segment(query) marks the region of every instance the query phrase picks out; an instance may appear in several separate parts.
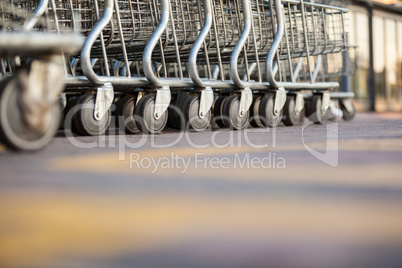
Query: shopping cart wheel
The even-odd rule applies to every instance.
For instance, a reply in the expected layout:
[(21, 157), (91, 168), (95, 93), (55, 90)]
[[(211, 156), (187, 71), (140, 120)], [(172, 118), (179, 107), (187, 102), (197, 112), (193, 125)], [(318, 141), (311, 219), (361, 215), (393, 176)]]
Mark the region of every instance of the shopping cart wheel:
[(259, 109), (262, 97), (263, 96), (255, 96), (254, 94), (252, 105), (250, 109), (250, 125), (254, 127), (260, 128), (264, 127), (259, 117)]
[(65, 106), (63, 106), (63, 104), (61, 100), (62, 99), (59, 99), (58, 103), (60, 111), (61, 117), (60, 115), (60, 119), (58, 129), (63, 130), (64, 128), (64, 112)]
[(167, 126), (173, 129), (180, 130), (184, 129), (185, 123), (184, 116), (180, 106), (178, 102), (178, 97), (176, 94), (172, 99), (168, 109), (168, 113)]
[(86, 94), (79, 97), (74, 108), (72, 109), (77, 109), (72, 119), (72, 131), (79, 135), (84, 136), (92, 136), (103, 135), (108, 129), (110, 125), (111, 121), (111, 113), (110, 108), (106, 113), (100, 120), (96, 120), (94, 116), (95, 104), (96, 99), (96, 95), (92, 94)]
[(275, 95), (273, 94), (268, 94), (263, 97), (262, 97), (259, 109), (259, 114), (261, 122), (265, 127), (275, 127), (281, 122), (282, 118), (283, 109), (277, 114), (275, 116), (274, 109), (275, 99)]
[(226, 128), (227, 126), (224, 120), (223, 119), (223, 107), (228, 97), (229, 96), (221, 96), (215, 101), (214, 106), (214, 119), (216, 124), (221, 128)]
[(230, 129), (239, 130), (246, 128), (248, 124), (249, 118), (249, 111), (248, 111), (242, 116), (239, 115), (240, 101), (240, 96), (238, 95), (233, 95), (228, 97), (223, 106), (223, 119), (225, 123)]
[(5, 78), (0, 84), (0, 140), (8, 147), (15, 150), (32, 151), (38, 150), (46, 146), (53, 138), (59, 126), (61, 115), (60, 107), (58, 102), (57, 102), (50, 106), (51, 112), (47, 113), (50, 117), (47, 126), (44, 131), (35, 130), (25, 124), (22, 115), (22, 111), (19, 104), (19, 97), (20, 91), (17, 85), (18, 80), (11, 78)]
[(303, 111), (300, 111), (299, 114), (296, 114), (295, 109), (295, 97), (293, 96), (287, 96), (287, 97), (283, 110), (283, 115), (282, 122), (287, 126), (292, 126), (298, 124), (300, 121), (301, 120)]
[(138, 128), (134, 119), (134, 111), (136, 104), (137, 96), (131, 95), (129, 95), (119, 99), (115, 113), (116, 125), (121, 131), (126, 133), (129, 134), (135, 134), (140, 132)]
[(308, 119), (316, 124), (321, 124), (325, 115), (322, 111), (322, 100), (321, 102), (322, 96), (320, 95), (314, 95), (311, 99), (309, 104), (309, 108)]
[(195, 131), (203, 131), (209, 128), (211, 119), (211, 111), (208, 111), (202, 119), (199, 115), (200, 103), (200, 96), (195, 95), (191, 95), (193, 96), (188, 97), (183, 104), (183, 108), (182, 109), (184, 114), (186, 125), (186, 129), (191, 129)]
[(326, 110), (325, 114), (324, 119), (330, 121), (334, 122), (335, 120), (336, 122), (337, 117), (337, 113), (330, 108), (332, 107), (330, 107)]
[(146, 95), (140, 99), (135, 110), (135, 118), (137, 126), (142, 133), (149, 134), (154, 134), (159, 133), (166, 127), (168, 115), (166, 110), (157, 120), (154, 116), (155, 102), (155, 95)]
[(352, 102), (351, 105), (352, 110), (351, 112), (346, 109), (345, 105), (342, 100), (339, 101), (340, 107), (341, 109), (343, 114), (342, 118), (346, 121), (350, 121), (351, 120), (355, 117), (356, 111), (354, 104)]
[(78, 101), (79, 97), (73, 97), (67, 101), (67, 104), (65, 108), (64, 109), (63, 116), (62, 121), (63, 119), (62, 125), (64, 130), (69, 130), (74, 132), (75, 133), (76, 133), (75, 127), (74, 127), (72, 119), (74, 115), (75, 111), (71, 110), (75, 107), (76, 107), (77, 99)]

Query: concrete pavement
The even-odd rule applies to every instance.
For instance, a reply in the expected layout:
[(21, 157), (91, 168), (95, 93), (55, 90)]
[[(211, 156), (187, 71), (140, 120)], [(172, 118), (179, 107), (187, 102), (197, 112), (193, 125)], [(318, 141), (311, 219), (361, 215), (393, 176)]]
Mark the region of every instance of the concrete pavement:
[(268, 129), (251, 129), (240, 132), (214, 130), (203, 133), (188, 133), (181, 137), (177, 132), (169, 131), (152, 137), (116, 135), (112, 133), (103, 137), (66, 137), (61, 132), (48, 147), (38, 153), (13, 153), (0, 148), (0, 267), (402, 267), (402, 114), (366, 114), (362, 113), (352, 122), (339, 121), (318, 125), (287, 127), (281, 126), (275, 131)]

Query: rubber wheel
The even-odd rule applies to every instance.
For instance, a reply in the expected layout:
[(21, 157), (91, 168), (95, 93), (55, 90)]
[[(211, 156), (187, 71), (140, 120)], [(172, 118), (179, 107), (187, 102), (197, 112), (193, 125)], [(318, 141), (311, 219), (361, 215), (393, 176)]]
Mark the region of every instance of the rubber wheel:
[(332, 111), (331, 107), (328, 107), (328, 108), (325, 113), (324, 119), (327, 120), (332, 121), (332, 122), (336, 121), (337, 117), (336, 113)]
[(125, 97), (127, 96), (120, 96), (120, 98), (116, 99), (115, 100), (113, 104), (112, 103), (110, 110), (111, 108), (111, 114), (112, 116), (116, 116), (117, 108), (118, 107), (121, 100)]
[(268, 94), (263, 97), (262, 97), (259, 109), (259, 114), (261, 122), (265, 127), (275, 127), (281, 122), (282, 118), (283, 109), (276, 115), (274, 114), (275, 96), (274, 94)]
[(149, 134), (153, 134), (160, 133), (165, 127), (167, 123), (168, 115), (166, 111), (163, 113), (159, 119), (155, 119), (154, 115), (155, 103), (155, 95), (146, 95), (141, 98), (136, 107), (135, 112), (135, 117), (137, 126), (142, 133)]
[(74, 115), (75, 111), (74, 112), (71, 112), (73, 108), (75, 107), (79, 97), (74, 97), (70, 99), (69, 99), (63, 113), (63, 117), (62, 120), (63, 120), (62, 124), (61, 124), (64, 130), (69, 130), (74, 132), (75, 133), (76, 133), (76, 129), (73, 123), (72, 124), (72, 119)]
[(59, 126), (58, 127), (59, 130), (63, 130), (64, 128), (64, 111), (66, 107), (64, 107), (62, 102), (61, 99), (59, 99), (58, 104), (59, 104), (60, 114)]
[(58, 129), (61, 118), (61, 110), (58, 102), (52, 105), (50, 116), (50, 124), (44, 133), (35, 131), (30, 128), (23, 122), (21, 109), (19, 103), (19, 91), (17, 87), (17, 81), (12, 78), (6, 78), (0, 84), (0, 139), (5, 145), (11, 149), (21, 151), (35, 151), (43, 148), (51, 141)]
[(199, 131), (197, 132), (203, 131), (209, 128), (211, 119), (211, 111), (208, 111), (204, 117), (202, 118), (199, 117), (200, 100), (200, 96), (193, 95), (189, 97), (188, 97), (184, 103), (183, 102), (183, 107), (182, 109), (183, 111), (186, 124), (186, 128), (190, 130)]
[(287, 96), (287, 97), (283, 110), (283, 115), (282, 122), (287, 126), (292, 126), (298, 124), (300, 121), (301, 120), (303, 111), (300, 111), (298, 115), (296, 114), (294, 110), (295, 108), (295, 97), (293, 96)]
[(250, 111), (250, 125), (253, 127), (260, 128), (264, 127), (264, 126), (261, 121), (259, 115), (259, 109), (262, 97), (263, 96), (254, 96), (252, 105)]
[(223, 119), (223, 107), (228, 97), (229, 96), (221, 96), (215, 101), (214, 106), (214, 120), (217, 125), (221, 128), (226, 128), (228, 127)]
[(352, 112), (349, 112), (346, 108), (342, 101), (339, 102), (343, 115), (342, 117), (345, 121), (349, 121), (351, 120), (355, 117), (356, 111), (354, 104), (352, 102)]
[(315, 95), (311, 98), (309, 106), (309, 120), (315, 123), (316, 124), (321, 124), (325, 115), (323, 113), (321, 107), (322, 109), (322, 106), (321, 95)]
[(239, 114), (240, 102), (240, 96), (236, 95), (233, 95), (228, 97), (223, 106), (223, 119), (226, 125), (231, 129), (236, 130), (240, 130), (246, 128), (248, 124), (249, 115), (249, 111), (247, 111), (245, 115), (241, 117)]
[(176, 95), (171, 102), (168, 109), (168, 113), (167, 126), (173, 129), (180, 130), (184, 129), (185, 127), (185, 120), (182, 112), (181, 109), (178, 104), (178, 96)]
[(101, 120), (96, 120), (94, 116), (95, 104), (96, 99), (96, 95), (92, 94), (86, 94), (79, 97), (77, 101), (76, 106), (72, 109), (76, 109), (73, 118), (72, 117), (74, 127), (71, 129), (77, 134), (83, 136), (96, 136), (105, 134), (109, 127), (111, 122), (111, 113), (110, 108), (106, 113)]
[(116, 125), (121, 131), (126, 133), (129, 134), (135, 134), (140, 132), (134, 119), (134, 112), (136, 104), (137, 96), (131, 95), (129, 95), (119, 99), (115, 113), (115, 120)]

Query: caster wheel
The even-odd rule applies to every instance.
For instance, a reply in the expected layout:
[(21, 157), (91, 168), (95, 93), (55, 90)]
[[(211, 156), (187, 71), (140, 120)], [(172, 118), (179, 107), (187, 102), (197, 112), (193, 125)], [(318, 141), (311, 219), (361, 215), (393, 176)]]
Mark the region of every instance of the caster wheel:
[(121, 131), (126, 133), (129, 134), (135, 134), (140, 132), (138, 128), (134, 119), (134, 111), (136, 104), (137, 96), (131, 95), (129, 95), (119, 99), (115, 113), (116, 125)]
[(94, 94), (86, 94), (79, 97), (77, 101), (76, 106), (72, 109), (76, 109), (75, 113), (72, 120), (72, 131), (79, 135), (84, 136), (92, 136), (103, 135), (108, 129), (110, 125), (111, 121), (111, 113), (110, 108), (106, 113), (101, 120), (95, 120), (94, 113), (96, 97)]
[(186, 100), (183, 105), (183, 111), (185, 119), (187, 129), (191, 129), (195, 131), (203, 131), (209, 128), (211, 119), (211, 113), (209, 110), (206, 115), (202, 118), (199, 117), (200, 100), (200, 96), (193, 95), (186, 99)]
[(163, 113), (159, 119), (155, 119), (154, 115), (155, 103), (155, 96), (151, 95), (146, 95), (141, 98), (136, 107), (135, 112), (135, 117), (137, 126), (142, 133), (149, 134), (154, 134), (159, 133), (166, 127), (168, 115), (166, 111)]
[(325, 113), (325, 120), (328, 120), (333, 122), (336, 121), (337, 118), (336, 111), (334, 112), (331, 108), (330, 106)]
[(61, 113), (59, 103), (57, 102), (51, 106), (51, 112), (47, 113), (50, 117), (45, 131), (40, 131), (34, 130), (26, 125), (23, 120), (19, 102), (19, 97), (20, 91), (17, 85), (18, 81), (14, 79), (10, 78), (3, 80), (0, 84), (0, 140), (8, 147), (15, 150), (30, 151), (36, 151), (46, 146), (51, 141), (58, 129), (61, 118)]
[(63, 130), (64, 128), (64, 111), (66, 107), (64, 106), (62, 101), (61, 100), (60, 98), (58, 102), (58, 103), (60, 111), (60, 119), (58, 128), (59, 130)]
[(167, 126), (173, 129), (180, 130), (184, 129), (185, 127), (184, 117), (182, 112), (180, 108), (180, 105), (178, 101), (178, 96), (175, 96), (170, 105), (169, 104), (168, 113)]
[(294, 110), (295, 108), (295, 97), (291, 96), (287, 96), (286, 102), (283, 109), (283, 115), (282, 122), (287, 126), (292, 126), (298, 124), (301, 120), (303, 111), (300, 111), (298, 115), (296, 114)]
[(116, 116), (117, 108), (119, 105), (120, 101), (126, 97), (128, 96), (126, 95), (122, 96), (118, 97), (120, 98), (115, 99), (115, 100), (112, 104), (110, 110), (111, 108), (111, 114), (112, 116)]
[(62, 120), (63, 121), (61, 125), (64, 130), (69, 130), (74, 132), (75, 133), (76, 133), (76, 130), (72, 122), (72, 118), (74, 117), (75, 111), (71, 110), (76, 106), (77, 100), (78, 102), (79, 97), (73, 97), (68, 101), (66, 106), (64, 109)]
[(305, 100), (304, 110), (304, 114), (307, 118), (310, 117), (311, 113), (310, 109), (311, 103), (311, 99), (307, 99), (309, 100)]
[(229, 96), (221, 96), (215, 101), (214, 106), (214, 119), (216, 124), (221, 128), (226, 128), (227, 126), (224, 120), (223, 119), (223, 107), (225, 102), (228, 97)]
[(352, 107), (352, 112), (349, 112), (346, 108), (343, 102), (343, 101), (338, 102), (340, 103), (340, 107), (342, 111), (343, 115), (342, 117), (345, 121), (349, 121), (353, 119), (355, 117), (356, 111), (353, 103), (351, 103)]
[(63, 107), (63, 105), (59, 100), (58, 103), (60, 111), (60, 118), (58, 128), (58, 130), (63, 130), (64, 128), (63, 121), (64, 123), (64, 111), (65, 107)]
[(236, 95), (233, 95), (228, 97), (224, 104), (223, 109), (223, 114), (225, 123), (230, 129), (239, 130), (246, 128), (248, 124), (249, 115), (249, 111), (247, 111), (247, 112), (244, 116), (240, 117), (239, 113), (240, 101), (240, 96)]
[(309, 120), (315, 123), (316, 124), (321, 124), (325, 115), (322, 111), (322, 102), (321, 100), (322, 96), (320, 95), (315, 95), (311, 98), (309, 106)]
[(265, 127), (275, 127), (281, 122), (283, 110), (281, 110), (276, 116), (274, 113), (275, 95), (273, 94), (269, 94), (262, 97), (259, 109), (259, 114), (261, 122)]
[(254, 96), (254, 98), (250, 111), (250, 125), (257, 128), (261, 128), (264, 127), (259, 117), (259, 109), (262, 97), (263, 96)]

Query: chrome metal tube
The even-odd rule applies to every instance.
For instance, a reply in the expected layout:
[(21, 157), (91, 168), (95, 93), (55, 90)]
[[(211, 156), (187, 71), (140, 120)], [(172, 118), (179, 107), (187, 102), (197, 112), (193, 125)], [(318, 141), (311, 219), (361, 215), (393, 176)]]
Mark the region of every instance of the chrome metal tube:
[(322, 55), (318, 55), (317, 58), (316, 66), (315, 67), (314, 71), (312, 75), (312, 81), (313, 83), (317, 81), (316, 80), (318, 76), (318, 74), (321, 68), (322, 62)]
[(302, 67), (303, 59), (304, 58), (300, 57), (299, 56), (298, 61), (295, 68), (293, 72), (293, 78), (295, 80), (291, 82), (296, 82), (297, 79), (299, 75), (300, 71)]
[(104, 11), (102, 16), (89, 34), (85, 42), (81, 51), (81, 67), (86, 77), (92, 82), (99, 85), (109, 81), (110, 79), (104, 77), (100, 78), (94, 71), (91, 65), (91, 59), (90, 55), (91, 53), (91, 49), (96, 40), (101, 33), (103, 29), (107, 26), (112, 18), (113, 14), (113, 7), (114, 5), (113, 0), (105, 0), (104, 7)]
[(281, 44), (281, 41), (284, 34), (284, 20), (283, 16), (281, 0), (275, 0), (275, 9), (277, 20), (277, 32), (275, 36), (274, 41), (268, 54), (268, 56), (266, 62), (266, 71), (267, 79), (270, 85), (276, 88), (280, 88), (278, 83), (275, 79), (275, 73), (273, 72), (274, 64), (274, 58), (278, 49)]
[(230, 61), (230, 72), (231, 78), (237, 87), (242, 89), (247, 87), (246, 83), (243, 82), (239, 76), (238, 69), (238, 61), (241, 51), (245, 44), (247, 40), (251, 30), (251, 25), (252, 21), (251, 10), (249, 0), (242, 0), (243, 13), (244, 21), (244, 28), (240, 37), (232, 53)]
[(305, 11), (304, 0), (300, 0), (301, 8), (302, 21), (304, 38), (306, 55), (307, 63), (308, 70), (310, 78), (310, 81), (313, 82), (311, 67), (310, 58), (309, 40), (308, 38), (307, 27), (306, 16)]
[[(305, 5), (313, 6), (316, 7), (327, 8), (340, 11), (344, 13), (350, 12), (349, 11), (349, 9), (344, 8), (336, 6), (321, 4), (310, 2), (304, 2)], [(285, 3), (300, 4), (301, 2), (301, 0), (282, 0), (283, 3)]]
[(197, 87), (205, 87), (204, 84), (200, 78), (198, 73), (196, 61), (197, 61), (197, 57), (200, 49), (206, 38), (211, 28), (212, 24), (213, 17), (212, 12), (211, 0), (203, 0), (204, 4), (205, 20), (204, 25), (191, 50), (189, 57), (189, 62), (188, 71), (192, 80)]
[(24, 26), (24, 30), (25, 32), (29, 31), (34, 27), (38, 20), (40, 16), (42, 16), (46, 10), (48, 6), (48, 0), (40, 0), (37, 7), (34, 11), (31, 18), (30, 18)]
[(159, 23), (155, 30), (151, 36), (144, 50), (143, 57), (143, 69), (145, 76), (150, 83), (151, 84), (156, 87), (160, 87), (164, 85), (158, 81), (160, 80), (156, 76), (153, 71), (152, 64), (152, 54), (154, 49), (166, 28), (168, 24), (169, 20), (170, 12), (170, 0), (161, 0), (161, 18)]

